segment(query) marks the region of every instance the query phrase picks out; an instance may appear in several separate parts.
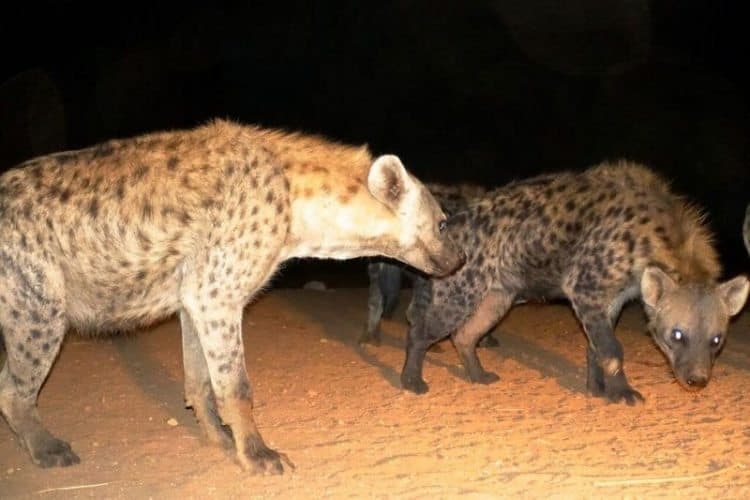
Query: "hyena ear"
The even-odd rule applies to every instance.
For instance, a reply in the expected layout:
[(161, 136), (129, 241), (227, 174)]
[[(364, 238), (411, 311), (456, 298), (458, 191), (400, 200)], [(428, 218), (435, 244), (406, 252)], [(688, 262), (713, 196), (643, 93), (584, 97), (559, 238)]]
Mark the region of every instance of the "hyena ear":
[(750, 288), (750, 282), (747, 277), (741, 275), (719, 285), (718, 289), (722, 302), (726, 305), (729, 315), (733, 316), (740, 312), (746, 302)]
[(643, 302), (648, 306), (654, 308), (659, 301), (663, 298), (665, 294), (672, 290), (677, 286), (674, 280), (667, 274), (659, 268), (655, 266), (648, 266), (644, 271), (641, 280), (641, 293)]
[(412, 180), (398, 157), (393, 155), (383, 155), (374, 160), (370, 168), (367, 181), (370, 193), (379, 201), (394, 210), (398, 209), (409, 190), (413, 189), (414, 182)]

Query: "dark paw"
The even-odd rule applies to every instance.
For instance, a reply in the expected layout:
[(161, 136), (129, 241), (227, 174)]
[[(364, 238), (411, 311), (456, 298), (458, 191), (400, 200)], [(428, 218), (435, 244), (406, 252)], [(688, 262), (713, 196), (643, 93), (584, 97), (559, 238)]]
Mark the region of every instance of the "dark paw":
[(472, 383), (484, 384), (485, 385), (491, 384), (500, 380), (500, 378), (495, 372), (484, 371), (480, 373), (470, 377)]
[(247, 441), (248, 445), (246, 449), (244, 460), (240, 456), (240, 460), (245, 469), (252, 474), (273, 475), (278, 475), (283, 474), (284, 470), (283, 464), (286, 464), (289, 469), (294, 470), (295, 466), (285, 454), (278, 452), (267, 447), (262, 441), (255, 437), (249, 437)]
[(406, 390), (410, 391), (416, 394), (423, 394), (428, 392), (429, 388), (425, 381), (420, 378), (404, 377), (402, 375), (401, 380), (402, 388)]
[(381, 344), (381, 332), (378, 330), (371, 332), (365, 330), (360, 337), (358, 341), (359, 345), (371, 344), (369, 345), (380, 346)]
[(613, 403), (618, 403), (622, 401), (629, 405), (634, 405), (638, 402), (643, 402), (645, 401), (641, 393), (629, 387), (620, 387), (622, 388), (608, 389), (605, 391), (605, 395), (608, 400)]
[(499, 343), (497, 339), (490, 334), (483, 336), (477, 344), (478, 347), (489, 348), (498, 347)]
[(31, 453), (33, 462), (43, 468), (55, 467), (57, 466), (64, 467), (80, 463), (80, 459), (72, 450), (69, 444), (64, 441), (54, 438), (49, 438), (34, 449)]

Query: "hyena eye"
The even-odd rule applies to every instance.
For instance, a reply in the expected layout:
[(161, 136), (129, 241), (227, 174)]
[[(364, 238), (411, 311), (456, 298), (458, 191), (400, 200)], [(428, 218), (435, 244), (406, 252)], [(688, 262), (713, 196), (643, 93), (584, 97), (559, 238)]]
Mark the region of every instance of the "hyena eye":
[(715, 347), (719, 346), (721, 342), (722, 337), (721, 334), (716, 334), (711, 340), (711, 345)]
[(441, 233), (445, 231), (447, 227), (447, 221), (448, 220), (444, 219), (440, 221), (438, 227), (439, 232)]
[(684, 335), (682, 331), (678, 329), (673, 329), (671, 333), (671, 338), (672, 340), (680, 342), (684, 340)]

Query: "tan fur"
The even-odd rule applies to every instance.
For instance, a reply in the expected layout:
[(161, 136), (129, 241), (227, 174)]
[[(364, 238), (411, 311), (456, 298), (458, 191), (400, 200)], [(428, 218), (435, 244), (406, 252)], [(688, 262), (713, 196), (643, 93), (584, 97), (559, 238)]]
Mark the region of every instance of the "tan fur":
[(318, 137), (259, 128), (218, 120), (195, 129), (151, 134), (34, 159), (0, 176), (0, 320), (9, 358), (0, 374), (0, 410), (38, 464), (45, 466), (76, 464), (78, 458), (66, 443), (53, 437), (43, 428), (35, 412), (36, 397), (69, 326), (96, 332), (127, 329), (179, 312), (182, 327), (186, 401), (193, 407), (210, 440), (235, 448), (239, 462), (250, 471), (281, 472), (284, 456), (266, 447), (253, 421), (250, 388), (245, 366), (241, 320), (242, 310), (286, 258), (298, 257), (346, 258), (384, 254), (430, 273), (447, 273), (460, 264), (462, 255), (440, 229), (444, 214), (427, 189), (404, 168), (397, 156), (372, 157), (366, 148), (346, 146)]

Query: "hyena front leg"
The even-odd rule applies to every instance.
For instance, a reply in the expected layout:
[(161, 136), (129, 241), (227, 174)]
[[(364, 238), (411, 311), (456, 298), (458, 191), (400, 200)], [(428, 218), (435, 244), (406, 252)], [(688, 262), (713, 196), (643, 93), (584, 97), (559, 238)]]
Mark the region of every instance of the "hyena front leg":
[[(200, 372), (200, 352), (194, 342), (193, 336), (197, 337), (206, 367), (217, 410), (222, 423), (230, 428), (236, 449), (238, 461), (243, 468), (254, 473), (279, 474), (283, 472), (282, 460), (293, 466), (285, 456), (269, 448), (261, 437), (253, 418), (252, 392), (246, 368), (241, 327), (242, 312), (248, 293), (258, 288), (266, 276), (247, 276), (249, 269), (239, 266), (228, 267), (233, 263), (238, 263), (236, 249), (214, 246), (206, 253), (188, 261), (184, 267), (180, 294), (185, 320), (182, 324), (188, 327), (184, 332), (187, 355), (186, 371), (191, 366), (198, 366), (199, 373), (186, 376), (186, 395), (192, 398), (194, 394), (202, 397), (207, 393), (201, 386), (205, 381), (205, 373)], [(212, 419), (213, 408), (209, 397), (190, 400), (197, 405), (196, 414), (203, 421), (207, 432), (222, 441), (220, 424)]]
[[(71, 449), (70, 444), (53, 436), (42, 424), (37, 408), (38, 393), (51, 368), (66, 332), (67, 322), (64, 316), (64, 302), (49, 295), (49, 285), (40, 267), (27, 263), (20, 259), (3, 259), (0, 269), (1, 296), (0, 305), (0, 325), (5, 339), (6, 359), (0, 375), (0, 411), (29, 453), (34, 463), (42, 467), (65, 466), (79, 463), (79, 458)], [(0, 258), (5, 254), (0, 249)]]
[(185, 395), (186, 406), (192, 407), (199, 422), (209, 440), (227, 449), (235, 449), (233, 437), (230, 428), (222, 423), (216, 404), (216, 400), (204, 352), (197, 332), (188, 314), (184, 310), (180, 312), (180, 319), (182, 336)]
[(624, 400), (627, 404), (632, 405), (644, 399), (642, 395), (631, 387), (627, 381), (623, 367), (623, 351), (620, 343), (615, 336), (613, 321), (606, 313), (606, 306), (589, 302), (582, 298), (573, 298), (571, 302), (578, 318), (581, 323), (588, 338), (587, 359), (588, 366), (587, 387), (590, 393), (595, 396), (603, 396), (612, 402), (618, 402)]
[(452, 339), (469, 377), (472, 382), (477, 383), (488, 384), (496, 381), (500, 378), (494, 373), (484, 370), (476, 354), (476, 347), (479, 340), (487, 335), (488, 331), (507, 313), (513, 302), (512, 295), (502, 291), (489, 291), (485, 298), (481, 300), (472, 314), (461, 327), (452, 334)]

